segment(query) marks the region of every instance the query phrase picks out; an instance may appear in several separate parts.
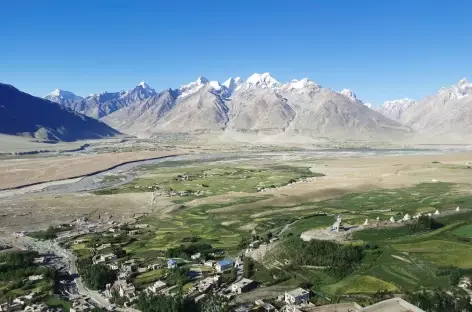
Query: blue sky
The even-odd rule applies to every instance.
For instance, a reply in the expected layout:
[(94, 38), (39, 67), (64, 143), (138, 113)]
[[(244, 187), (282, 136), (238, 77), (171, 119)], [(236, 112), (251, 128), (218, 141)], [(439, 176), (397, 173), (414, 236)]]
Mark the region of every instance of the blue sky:
[(0, 22), (0, 82), (9, 83), (26, 92), (42, 97), (57, 87), (81, 95), (104, 91), (116, 91), (130, 88), (144, 80), (157, 90), (180, 85), (194, 80), (201, 74), (209, 79), (222, 81), (231, 76), (240, 76), (244, 79), (255, 72), (269, 72), (281, 82), (306, 77), (335, 90), (350, 88), (364, 101), (379, 104), (386, 100), (407, 97), (418, 99), (434, 92), (442, 86), (448, 86), (458, 82), (460, 78), (472, 76), (472, 1), (402, 0), (317, 0), (281, 1), (273, 0), (203, 1), (138, 1), (104, 0), (58, 1), (16, 0), (2, 2)]

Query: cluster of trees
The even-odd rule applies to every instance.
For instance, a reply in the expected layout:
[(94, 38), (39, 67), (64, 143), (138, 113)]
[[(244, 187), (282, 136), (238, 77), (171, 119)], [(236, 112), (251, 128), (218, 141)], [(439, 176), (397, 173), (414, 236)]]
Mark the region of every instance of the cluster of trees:
[(175, 296), (155, 295), (150, 295), (145, 293), (141, 293), (136, 302), (136, 307), (143, 312), (230, 312), (229, 305), (227, 298), (213, 295), (210, 295), (196, 304), (193, 299), (184, 299), (181, 293)]
[(462, 275), (472, 273), (470, 269), (461, 269), (453, 266), (449, 266), (447, 267), (441, 267), (436, 270), (435, 274), (438, 276), (448, 276), (450, 284), (454, 286), (457, 286), (459, 282)]
[(131, 243), (137, 239), (130, 237), (127, 236), (126, 232), (124, 232), (119, 235), (115, 237), (116, 236), (110, 236), (96, 235), (92, 236), (88, 242), (86, 244), (87, 247), (92, 248), (108, 243), (113, 244), (118, 244), (127, 245)]
[(237, 277), (237, 269), (233, 267), (231, 270), (224, 271), (221, 276), (221, 279), (222, 283), (229, 284), (227, 285), (231, 284), (236, 281)]
[(111, 269), (107, 266), (102, 264), (97, 264), (93, 265), (91, 259), (87, 258), (82, 258), (77, 261), (77, 268), (83, 279), (83, 280), (87, 287), (93, 290), (101, 290), (105, 289), (107, 283), (112, 283), (117, 279), (116, 272)]
[(215, 251), (210, 244), (200, 243), (194, 243), (186, 245), (181, 245), (178, 247), (167, 249), (166, 256), (170, 258), (177, 257), (185, 259), (189, 259), (192, 255), (197, 253), (201, 253), (201, 258), (206, 260), (210, 259), (209, 253)]
[(58, 230), (52, 226), (51, 226), (46, 230), (33, 232), (29, 233), (29, 236), (39, 240), (51, 240), (57, 238), (57, 234)]
[(306, 242), (297, 237), (292, 237), (286, 241), (285, 244), (291, 252), (292, 261), (292, 265), (303, 265), (326, 266), (331, 274), (337, 277), (343, 277), (349, 274), (355, 270), (363, 259), (364, 251), (365, 246), (344, 245), (329, 241), (313, 240)]
[(169, 273), (167, 277), (167, 283), (170, 285), (179, 285), (181, 286), (188, 282), (189, 278), (189, 270), (190, 269), (182, 267), (181, 267), (169, 270)]
[(445, 292), (437, 290), (438, 291), (427, 291), (423, 290), (425, 291), (414, 293), (407, 293), (404, 299), (409, 302), (428, 312), (447, 312), (451, 311), (472, 312), (472, 307), (469, 297), (459, 293), (455, 293), (449, 294)]
[(2, 273), (18, 269), (31, 267), (34, 266), (34, 260), (39, 254), (34, 251), (18, 251), (16, 252), (9, 252), (0, 254), (0, 273)]
[[(259, 240), (257, 241), (259, 241), (267, 243), (273, 238), (273, 233), (269, 231), (263, 235), (262, 235), (242, 236), (238, 246), (240, 249), (244, 249), (248, 247), (251, 242)], [(288, 224), (289, 223), (293, 222), (293, 220), (289, 220)]]
[(413, 232), (421, 232), (435, 230), (440, 228), (444, 225), (431, 217), (425, 216), (420, 216), (420, 217), (410, 224), (409, 225), (409, 229)]
[(15, 252), (0, 253), (0, 282), (3, 286), (0, 290), (0, 301), (13, 299), (18, 296), (11, 292), (20, 289), (29, 289), (34, 288), (36, 282), (27, 280), (27, 277), (33, 275), (43, 275), (46, 280), (51, 283), (42, 286), (41, 292), (47, 292), (52, 290), (54, 281), (56, 276), (56, 272), (54, 268), (40, 267), (34, 263), (34, 259), (39, 256), (37, 252), (33, 251), (13, 251)]

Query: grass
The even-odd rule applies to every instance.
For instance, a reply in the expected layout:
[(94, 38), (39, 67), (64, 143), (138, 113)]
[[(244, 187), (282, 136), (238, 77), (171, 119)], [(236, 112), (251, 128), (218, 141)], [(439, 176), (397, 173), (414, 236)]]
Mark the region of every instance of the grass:
[(358, 294), (372, 294), (378, 291), (384, 291), (393, 292), (398, 291), (398, 287), (395, 285), (370, 275), (352, 275), (348, 277), (337, 283), (329, 285), (324, 288), (325, 292), (330, 293)]
[(68, 301), (58, 298), (57, 297), (49, 296), (44, 301), (44, 302), (48, 307), (53, 308), (60, 308), (64, 310), (65, 311), (69, 311), (69, 310), (72, 306), (72, 304)]
[(445, 266), (453, 266), (461, 268), (472, 268), (472, 245), (468, 244), (449, 241), (437, 240), (432, 240), (428, 241), (423, 241), (418, 243), (404, 244), (394, 244), (392, 248), (405, 252), (413, 253), (420, 257), (438, 265)]
[[(306, 167), (277, 166), (257, 167), (225, 166), (217, 165), (205, 165), (201, 166), (169, 167), (148, 167), (143, 176), (123, 185), (110, 189), (100, 190), (93, 192), (98, 195), (150, 191), (153, 188), (157, 187), (164, 192), (172, 190), (178, 192), (188, 191), (192, 192), (202, 192), (204, 196), (211, 196), (225, 194), (229, 192), (243, 192), (252, 193), (257, 192), (258, 189), (282, 186), (300, 178), (322, 176), (322, 174), (312, 172)], [(173, 200), (177, 203), (183, 203), (196, 197), (191, 196), (177, 196)]]
[[(472, 196), (461, 193), (460, 188), (450, 183), (424, 183), (408, 188), (383, 190), (379, 189), (361, 193), (337, 194), (335, 198), (316, 202), (303, 202), (296, 205), (275, 207), (257, 203), (271, 196), (257, 193), (257, 189), (287, 184), (290, 180), (317, 175), (308, 171), (306, 167), (276, 166), (249, 167), (240, 165), (233, 166), (205, 162), (195, 165), (187, 162), (178, 167), (174, 164), (151, 166), (140, 168), (144, 176), (120, 187), (103, 192), (136, 192), (149, 191), (149, 187), (157, 186), (163, 191), (170, 189), (181, 191), (187, 190), (202, 191), (206, 197), (234, 192), (245, 192), (249, 195), (228, 201), (194, 206), (185, 204), (196, 197), (192, 196), (175, 196), (170, 199), (183, 207), (165, 216), (145, 216), (139, 222), (149, 224), (151, 233), (138, 236), (136, 240), (124, 248), (133, 257), (147, 261), (163, 255), (166, 249), (181, 245), (186, 237), (196, 236), (200, 238), (199, 243), (207, 243), (224, 250), (228, 256), (240, 252), (239, 243), (243, 237), (250, 236), (254, 228), (258, 236), (270, 232), (277, 234), (281, 229), (286, 229), (280, 240), (316, 228), (328, 227), (333, 223), (336, 215), (341, 214), (346, 222), (354, 225), (363, 223), (365, 219), (373, 220), (378, 217), (382, 220), (387, 220), (392, 216), (398, 220), (407, 213), (413, 216), (418, 212), (451, 211), (457, 206), (472, 207)], [(413, 234), (406, 226), (384, 229), (371, 229), (355, 232), (352, 237), (359, 243), (368, 242), (377, 244), (379, 249), (366, 251), (362, 262), (354, 273), (342, 279), (332, 277), (326, 269), (301, 267), (282, 267), (281, 271), (289, 276), (282, 281), (275, 282), (270, 271), (258, 264), (252, 278), (266, 285), (274, 283), (295, 287), (307, 282), (315, 289), (331, 295), (342, 293), (353, 294), (372, 294), (381, 289), (394, 292), (415, 291), (421, 288), (446, 287), (450, 282), (447, 276), (436, 276), (438, 267), (452, 265), (462, 268), (472, 268), (472, 249), (470, 244), (459, 241), (472, 236), (472, 212), (445, 216), (441, 215), (438, 220), (446, 226), (435, 231)], [(163, 276), (165, 270), (157, 270), (138, 275), (134, 282), (140, 287), (151, 283)], [(189, 176), (188, 180), (179, 181), (175, 179), (178, 175)], [(218, 209), (227, 207), (236, 209)]]
[(456, 236), (468, 238), (471, 238), (472, 236), (472, 225), (468, 224), (470, 225), (465, 225), (460, 227), (453, 232)]
[(138, 275), (134, 281), (135, 285), (140, 286), (151, 284), (156, 281), (164, 277), (164, 275), (166, 271), (165, 269), (158, 269), (150, 271)]

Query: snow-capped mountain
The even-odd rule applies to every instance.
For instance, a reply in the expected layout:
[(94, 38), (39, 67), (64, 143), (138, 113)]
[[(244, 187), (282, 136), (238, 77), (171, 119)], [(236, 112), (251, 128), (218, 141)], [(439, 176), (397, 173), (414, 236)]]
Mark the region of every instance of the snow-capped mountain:
[(166, 90), (143, 101), (134, 103), (103, 118), (106, 123), (128, 134), (147, 135), (162, 132), (195, 132), (220, 131), (263, 134), (294, 133), (312, 136), (334, 137), (365, 139), (376, 139), (402, 137), (406, 134), (410, 133), (410, 129), (370, 109), (357, 99), (352, 91), (340, 93), (322, 87), (309, 79), (293, 80), (288, 83), (280, 83), (268, 73), (259, 74), (255, 73), (245, 81), (239, 78), (226, 80), (223, 84), (200, 77), (195, 81), (174, 90)]
[(353, 101), (358, 101), (356, 94), (351, 90), (349, 89), (344, 89), (338, 93), (344, 96)]
[(380, 106), (377, 110), (384, 115), (393, 120), (400, 121), (402, 120), (403, 115), (408, 109), (416, 104), (416, 101), (408, 98), (407, 98), (402, 99), (389, 101), (384, 102), (382, 106)]
[(400, 120), (404, 123), (412, 126), (416, 131), (425, 136), (433, 137), (438, 139), (447, 137), (451, 140), (460, 141), (466, 140), (471, 141), (472, 135), (472, 84), (465, 79), (462, 79), (456, 84), (448, 88), (441, 88), (436, 95), (426, 97), (406, 110), (402, 115)]
[(156, 91), (150, 87), (145, 82), (141, 82), (135, 87), (126, 91), (114, 92), (103, 92), (95, 94), (92, 94), (84, 98), (77, 96), (71, 92), (63, 91), (57, 89), (44, 98), (62, 105), (82, 114), (96, 118), (101, 118), (122, 108), (132, 104), (149, 98), (156, 94)]
[(260, 88), (276, 88), (281, 86), (281, 84), (268, 73), (267, 72), (262, 74), (256, 73), (247, 78), (246, 83), (248, 86), (252, 86)]
[(242, 86), (243, 82), (240, 77), (235, 77), (237, 78), (230, 78), (225, 81), (222, 85), (225, 89), (224, 94), (225, 97), (229, 97)]
[(79, 101), (83, 99), (82, 97), (78, 96), (71, 92), (62, 90), (60, 89), (55, 89), (55, 90), (43, 98), (59, 104), (67, 103), (68, 102)]

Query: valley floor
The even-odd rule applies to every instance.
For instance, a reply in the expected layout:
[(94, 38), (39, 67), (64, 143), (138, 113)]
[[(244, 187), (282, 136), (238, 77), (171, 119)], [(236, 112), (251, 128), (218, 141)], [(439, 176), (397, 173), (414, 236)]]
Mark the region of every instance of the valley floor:
[[(154, 259), (167, 258), (169, 249), (192, 245), (190, 241), (206, 244), (232, 258), (249, 249), (247, 254), (255, 259), (255, 269), (251, 277), (265, 287), (288, 289), (300, 286), (311, 288), (323, 299), (343, 294), (365, 300), (380, 290), (392, 293), (412, 292), (425, 288), (458, 286), (453, 274), (465, 274), (472, 266), (467, 260), (471, 258), (472, 232), (472, 153), (407, 153), (399, 151), (394, 155), (377, 154), (370, 152), (334, 152), (280, 151), (262, 153), (194, 158), (140, 165), (127, 172), (113, 172), (96, 178), (95, 184), (103, 187), (78, 193), (50, 194), (43, 192), (0, 197), (0, 231), (9, 236), (15, 231), (43, 229), (85, 217), (103, 231), (115, 223), (146, 224), (145, 228), (138, 231), (122, 245), (128, 257), (147, 265)], [(339, 214), (345, 224), (361, 230), (346, 233), (339, 241), (348, 246), (370, 246), (349, 274), (333, 274), (323, 263), (290, 264), (299, 256), (287, 243), (306, 244), (299, 239), (302, 234), (315, 230), (327, 232)], [(390, 218), (400, 220), (406, 215), (434, 213), (437, 209), (440, 213), (434, 217), (444, 226), (433, 231), (411, 232), (405, 223), (391, 223)], [(133, 276), (133, 283), (141, 290), (164, 276), (165, 269)], [(71, 247), (78, 257), (89, 257), (93, 251), (85, 244), (78, 244)], [(191, 270), (204, 271), (204, 266), (185, 258), (183, 264)], [(249, 248), (249, 242), (255, 239), (263, 241), (260, 247)], [(35, 160), (38, 167), (45, 167), (46, 160)], [(65, 157), (58, 161), (66, 169), (68, 163)], [(89, 240), (95, 236), (87, 233), (82, 239)], [(2, 163), (5, 172), (14, 168)], [(21, 166), (35, 166), (24, 161)], [(127, 174), (132, 174), (132, 180), (126, 180)], [(27, 172), (33, 167), (24, 167)]]

